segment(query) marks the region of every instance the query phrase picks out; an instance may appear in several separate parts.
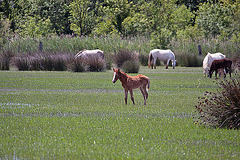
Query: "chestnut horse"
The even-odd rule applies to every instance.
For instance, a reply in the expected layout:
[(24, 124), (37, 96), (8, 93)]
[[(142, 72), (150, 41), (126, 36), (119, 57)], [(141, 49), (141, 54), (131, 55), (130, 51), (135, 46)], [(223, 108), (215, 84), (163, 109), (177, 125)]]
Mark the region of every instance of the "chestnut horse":
[(112, 82), (114, 83), (119, 79), (121, 82), (124, 89), (125, 95), (125, 104), (127, 104), (128, 90), (130, 93), (132, 102), (135, 104), (133, 96), (133, 89), (137, 89), (138, 88), (140, 89), (144, 99), (144, 105), (146, 105), (146, 101), (148, 97), (147, 89), (149, 89), (150, 85), (150, 81), (148, 77), (144, 76), (144, 75), (130, 76), (123, 72), (118, 69), (113, 69), (114, 73)]
[(231, 69), (232, 61), (230, 59), (224, 58), (225, 59), (215, 60), (213, 61), (209, 71), (209, 74), (210, 78), (211, 78), (214, 71), (215, 71), (215, 76), (217, 79), (217, 74), (219, 69), (225, 69), (226, 71), (227, 72), (225, 73), (224, 71), (224, 79), (226, 76), (226, 73), (228, 73), (229, 72), (231, 78)]

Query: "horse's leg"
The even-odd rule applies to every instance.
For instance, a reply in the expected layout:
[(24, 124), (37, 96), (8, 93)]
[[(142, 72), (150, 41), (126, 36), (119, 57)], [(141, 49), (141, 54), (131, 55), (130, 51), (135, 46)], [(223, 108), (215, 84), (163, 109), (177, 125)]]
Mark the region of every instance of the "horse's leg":
[(223, 68), (222, 71), (224, 75), (224, 78), (226, 78), (226, 74), (225, 70), (227, 69)]
[(127, 104), (128, 91), (128, 90), (125, 89), (124, 92), (125, 90), (125, 104)]
[(154, 60), (153, 58), (154, 68), (155, 70), (156, 68), (156, 64), (157, 58), (155, 58)]
[(144, 105), (146, 105), (146, 100), (147, 98), (145, 93), (143, 89), (143, 88), (140, 87), (140, 89), (144, 99)]
[(218, 69), (215, 69), (215, 77), (217, 80)]
[(141, 87), (139, 88), (142, 94), (144, 99), (145, 99), (145, 95), (143, 89)]
[(167, 60), (166, 69), (168, 69), (168, 67), (170, 59)]
[(151, 69), (153, 69), (153, 60), (151, 60), (150, 64), (151, 62)]
[(131, 99), (134, 105), (135, 105), (134, 99), (133, 96), (133, 90), (132, 89), (128, 90), (130, 91)]
[(144, 86), (143, 90), (145, 95), (144, 104), (145, 105), (146, 105), (146, 101), (148, 98), (148, 92), (147, 94), (146, 86)]
[(228, 67), (227, 69), (229, 73), (229, 74), (231, 78), (231, 67)]

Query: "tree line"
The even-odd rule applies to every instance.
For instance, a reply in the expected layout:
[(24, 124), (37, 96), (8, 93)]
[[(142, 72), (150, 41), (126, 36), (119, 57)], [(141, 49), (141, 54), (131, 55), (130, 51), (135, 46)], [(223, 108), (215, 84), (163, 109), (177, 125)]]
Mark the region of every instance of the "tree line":
[(115, 35), (117, 36), (128, 37), (140, 35), (150, 37), (152, 45), (158, 48), (165, 48), (172, 38), (193, 40), (197, 37), (209, 38), (212, 37), (218, 37), (222, 40), (227, 40), (231, 39), (234, 43), (239, 43), (240, 31), (239, 21), (240, 17), (240, 0), (151, 0), (0, 0), (0, 43), (3, 43), (14, 35), (21, 37), (31, 37), (35, 38), (44, 37), (49, 37), (55, 35), (103, 36)]

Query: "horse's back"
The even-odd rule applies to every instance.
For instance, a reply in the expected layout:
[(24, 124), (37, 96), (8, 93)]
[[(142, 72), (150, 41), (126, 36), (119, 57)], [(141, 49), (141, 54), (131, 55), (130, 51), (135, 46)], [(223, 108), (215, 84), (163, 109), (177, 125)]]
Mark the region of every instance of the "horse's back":
[(101, 58), (104, 58), (104, 52), (102, 50), (96, 49), (94, 50), (83, 50), (76, 54), (75, 58), (80, 57), (85, 57), (86, 58), (88, 56), (97, 56)]
[(174, 58), (175, 60), (175, 56), (174, 53), (170, 50), (165, 50), (157, 49), (153, 49), (155, 50), (151, 50), (150, 53), (151, 53), (153, 57), (158, 58), (161, 60), (166, 60)]
[(232, 64), (232, 61), (230, 59), (226, 58), (222, 59), (214, 60), (212, 63), (210, 70), (219, 69), (220, 68), (229, 67), (230, 68)]

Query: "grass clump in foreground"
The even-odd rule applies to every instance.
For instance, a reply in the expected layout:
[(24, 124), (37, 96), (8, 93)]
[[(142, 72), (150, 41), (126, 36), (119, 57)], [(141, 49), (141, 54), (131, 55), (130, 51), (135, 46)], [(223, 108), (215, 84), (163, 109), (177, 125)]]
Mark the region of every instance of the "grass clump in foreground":
[(196, 123), (203, 124), (208, 126), (212, 126), (216, 127), (234, 129), (239, 129), (240, 127), (240, 77), (236, 77), (229, 80), (225, 79), (219, 82), (218, 83), (219, 89), (217, 93), (209, 92), (205, 92), (205, 97), (199, 98), (200, 99), (196, 108), (199, 114), (196, 120)]
[(112, 84), (113, 71), (99, 72), (84, 72), (80, 73), (66, 72), (48, 72), (40, 71), (36, 72), (32, 71), (21, 72), (17, 71), (0, 72), (0, 159), (237, 159), (240, 155), (240, 147), (239, 130), (215, 129), (195, 125), (192, 121), (195, 109), (193, 104), (197, 103), (197, 97), (207, 90), (214, 92), (217, 86), (211, 79), (204, 78), (202, 72), (202, 68), (185, 68), (177, 67), (173, 70), (159, 69), (155, 70), (151, 70), (141, 66), (139, 72), (140, 74), (144, 74), (150, 78), (151, 84), (147, 106), (144, 106), (142, 96), (140, 91), (134, 91), (134, 97), (137, 105), (131, 105), (130, 101), (128, 105), (124, 105), (124, 94), (121, 83)]

